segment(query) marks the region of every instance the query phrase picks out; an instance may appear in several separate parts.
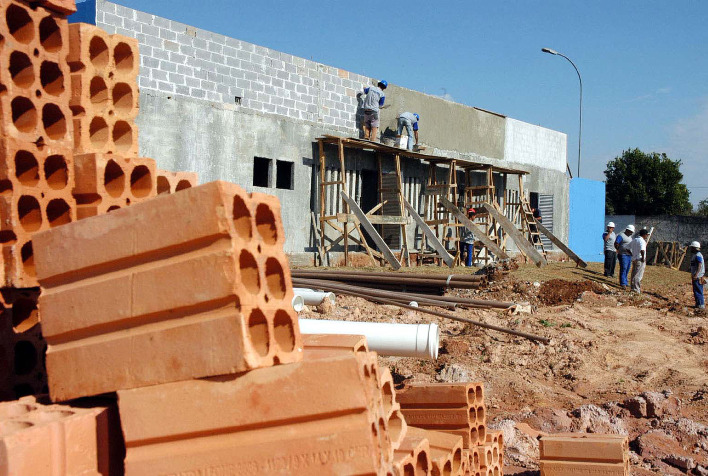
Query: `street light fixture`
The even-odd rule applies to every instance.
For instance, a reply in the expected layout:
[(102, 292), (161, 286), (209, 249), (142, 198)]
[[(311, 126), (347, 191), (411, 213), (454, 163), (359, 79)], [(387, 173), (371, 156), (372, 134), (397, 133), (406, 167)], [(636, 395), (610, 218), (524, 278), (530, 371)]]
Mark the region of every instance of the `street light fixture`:
[(571, 59), (566, 56), (552, 49), (548, 48), (542, 48), (542, 52), (554, 55), (557, 55), (562, 57), (569, 61), (574, 68), (578, 76), (580, 85), (580, 105), (579, 109), (580, 113), (579, 122), (578, 153), (578, 169), (577, 176), (580, 177), (581, 151), (582, 124), (582, 79), (578, 69)]

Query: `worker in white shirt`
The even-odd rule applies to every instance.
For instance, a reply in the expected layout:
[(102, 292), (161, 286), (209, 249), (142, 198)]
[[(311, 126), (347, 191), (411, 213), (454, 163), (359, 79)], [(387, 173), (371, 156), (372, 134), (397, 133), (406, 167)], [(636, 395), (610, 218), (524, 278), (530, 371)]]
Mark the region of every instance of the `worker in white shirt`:
[(634, 238), (630, 244), (630, 248), (632, 259), (631, 290), (637, 293), (641, 293), (641, 283), (646, 265), (646, 248), (648, 232), (645, 228), (639, 231), (639, 236)]

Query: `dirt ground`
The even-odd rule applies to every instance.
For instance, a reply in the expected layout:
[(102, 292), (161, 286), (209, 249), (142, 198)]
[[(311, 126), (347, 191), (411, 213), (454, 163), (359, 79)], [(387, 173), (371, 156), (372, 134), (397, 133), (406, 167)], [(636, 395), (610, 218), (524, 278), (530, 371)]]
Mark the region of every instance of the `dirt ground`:
[[(301, 317), (412, 323), (437, 322), (441, 327), (441, 354), (436, 362), (407, 358), (381, 357), (381, 364), (390, 366), (397, 382), (484, 381), (490, 426), (503, 429), (507, 447), (505, 464), (531, 471), (538, 468), (538, 443), (531, 429), (548, 432), (575, 431), (624, 433), (629, 434), (633, 474), (708, 474), (708, 320), (703, 312), (695, 312), (688, 273), (653, 266), (647, 267), (641, 295), (621, 291), (616, 280), (603, 277), (601, 263), (590, 263), (587, 269), (576, 268), (573, 263), (552, 263), (541, 269), (529, 264), (502, 274), (484, 290), (452, 290), (452, 294), (478, 298), (531, 303), (536, 312), (516, 315), (505, 311), (477, 310), (454, 310), (460, 316), (550, 338), (549, 346), (525, 339), (391, 306), (383, 306), (347, 296), (338, 296), (336, 306), (323, 314), (308, 308)], [(419, 272), (450, 273), (448, 269), (429, 267)], [(454, 273), (471, 273), (467, 268), (455, 268)]]

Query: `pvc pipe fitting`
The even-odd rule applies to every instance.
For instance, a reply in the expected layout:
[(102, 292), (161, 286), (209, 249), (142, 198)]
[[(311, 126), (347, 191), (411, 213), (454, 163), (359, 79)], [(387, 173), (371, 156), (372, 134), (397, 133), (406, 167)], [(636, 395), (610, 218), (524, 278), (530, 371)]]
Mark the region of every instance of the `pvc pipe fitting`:
[(336, 298), (334, 292), (329, 292), (315, 291), (311, 289), (301, 288), (294, 288), (293, 290), (295, 295), (301, 296), (304, 300), (304, 304), (309, 305), (320, 305), (326, 299), (330, 300), (330, 301), (334, 306)]
[(305, 306), (305, 302), (302, 296), (298, 295), (294, 295), (292, 301), (292, 306), (295, 311), (299, 313), (303, 310)]
[(365, 335), (369, 349), (383, 355), (392, 356), (413, 357), (424, 359), (436, 360), (438, 355), (439, 341), (440, 334), (438, 325), (434, 323), (428, 324), (407, 324), (363, 322), (305, 319), (300, 318), (299, 322), (301, 334), (310, 334)]

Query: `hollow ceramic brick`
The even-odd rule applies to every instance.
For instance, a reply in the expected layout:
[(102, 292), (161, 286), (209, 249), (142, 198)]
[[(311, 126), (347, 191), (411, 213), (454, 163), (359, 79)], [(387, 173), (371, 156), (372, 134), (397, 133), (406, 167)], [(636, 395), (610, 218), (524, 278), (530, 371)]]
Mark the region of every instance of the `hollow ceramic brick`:
[(251, 194), (251, 208), (250, 213), (255, 218), (257, 235), (261, 238), (264, 248), (272, 247), (276, 249), (282, 249), (285, 239), (281, 216), (281, 208), (279, 199), (274, 196), (255, 192)]
[(545, 460), (541, 459), (539, 464), (541, 476), (560, 476), (572, 474), (574, 476), (592, 476), (601, 474), (604, 476), (628, 476), (630, 474), (625, 465), (621, 463), (580, 462)]
[(137, 39), (117, 34), (110, 35), (111, 62), (109, 68), (115, 75), (116, 81), (130, 81), (132, 84), (136, 82), (139, 71), (140, 54), (139, 53), (139, 43)]
[(82, 408), (59, 405), (42, 405), (33, 398), (29, 397), (12, 402), (0, 403), (0, 452), (5, 456), (0, 462), (0, 470), (4, 474), (109, 474), (111, 470), (118, 467), (119, 460), (111, 446), (111, 436), (118, 426), (109, 407)]
[(417, 426), (428, 429), (447, 429), (470, 428), (470, 412), (465, 408), (409, 408), (403, 407), (402, 411), (407, 421), (410, 425)]
[(566, 460), (576, 460), (592, 462), (599, 462), (620, 463), (628, 461), (629, 450), (627, 437), (623, 435), (581, 434), (559, 434), (543, 436), (540, 440), (540, 451), (541, 459)]
[(338, 352), (369, 352), (365, 336), (351, 335), (313, 334), (303, 334), (303, 340), (305, 356), (312, 355), (313, 357), (319, 355), (332, 355)]
[[(120, 415), (127, 448), (125, 463), (126, 475), (142, 474), (146, 471), (161, 473), (209, 472), (223, 469), (256, 473), (283, 472), (303, 474), (376, 474), (385, 471), (380, 464), (378, 438), (367, 417), (367, 405), (360, 380), (357, 360), (351, 355), (342, 355), (331, 359), (299, 362), (289, 365), (255, 370), (239, 375), (228, 375), (207, 379), (178, 382), (118, 392)], [(287, 395), (288, 405), (282, 405), (277, 402), (278, 396)]]
[(462, 474), (463, 448), (463, 442), (461, 437), (442, 432), (410, 427), (409, 432), (410, 436), (415, 436), (428, 439), (429, 445), (429, 453), (432, 466), (432, 474), (441, 475), (458, 475)]
[(409, 384), (397, 392), (397, 398), (403, 407), (431, 406), (436, 408), (463, 406), (470, 406), (479, 400), (483, 399), (482, 383), (474, 383), (462, 382), (459, 383)]
[(407, 434), (394, 454), (394, 461), (393, 466), (394, 470), (394, 474), (402, 476), (406, 475), (425, 476), (429, 475), (432, 470), (432, 466), (429, 453), (430, 449), (428, 439), (419, 435), (415, 435)]
[(157, 177), (157, 194), (169, 194), (189, 188), (193, 187), (198, 185), (198, 176), (196, 172), (173, 172), (159, 169), (156, 171)]
[(85, 23), (74, 23), (69, 26), (68, 31), (69, 45), (67, 57), (67, 61), (71, 68), (72, 72), (88, 72), (89, 75), (107, 75), (111, 62), (111, 43), (110, 36), (104, 30), (97, 26)]
[(41, 0), (41, 6), (47, 9), (53, 11), (62, 15), (70, 15), (76, 12), (76, 4), (75, 0)]

